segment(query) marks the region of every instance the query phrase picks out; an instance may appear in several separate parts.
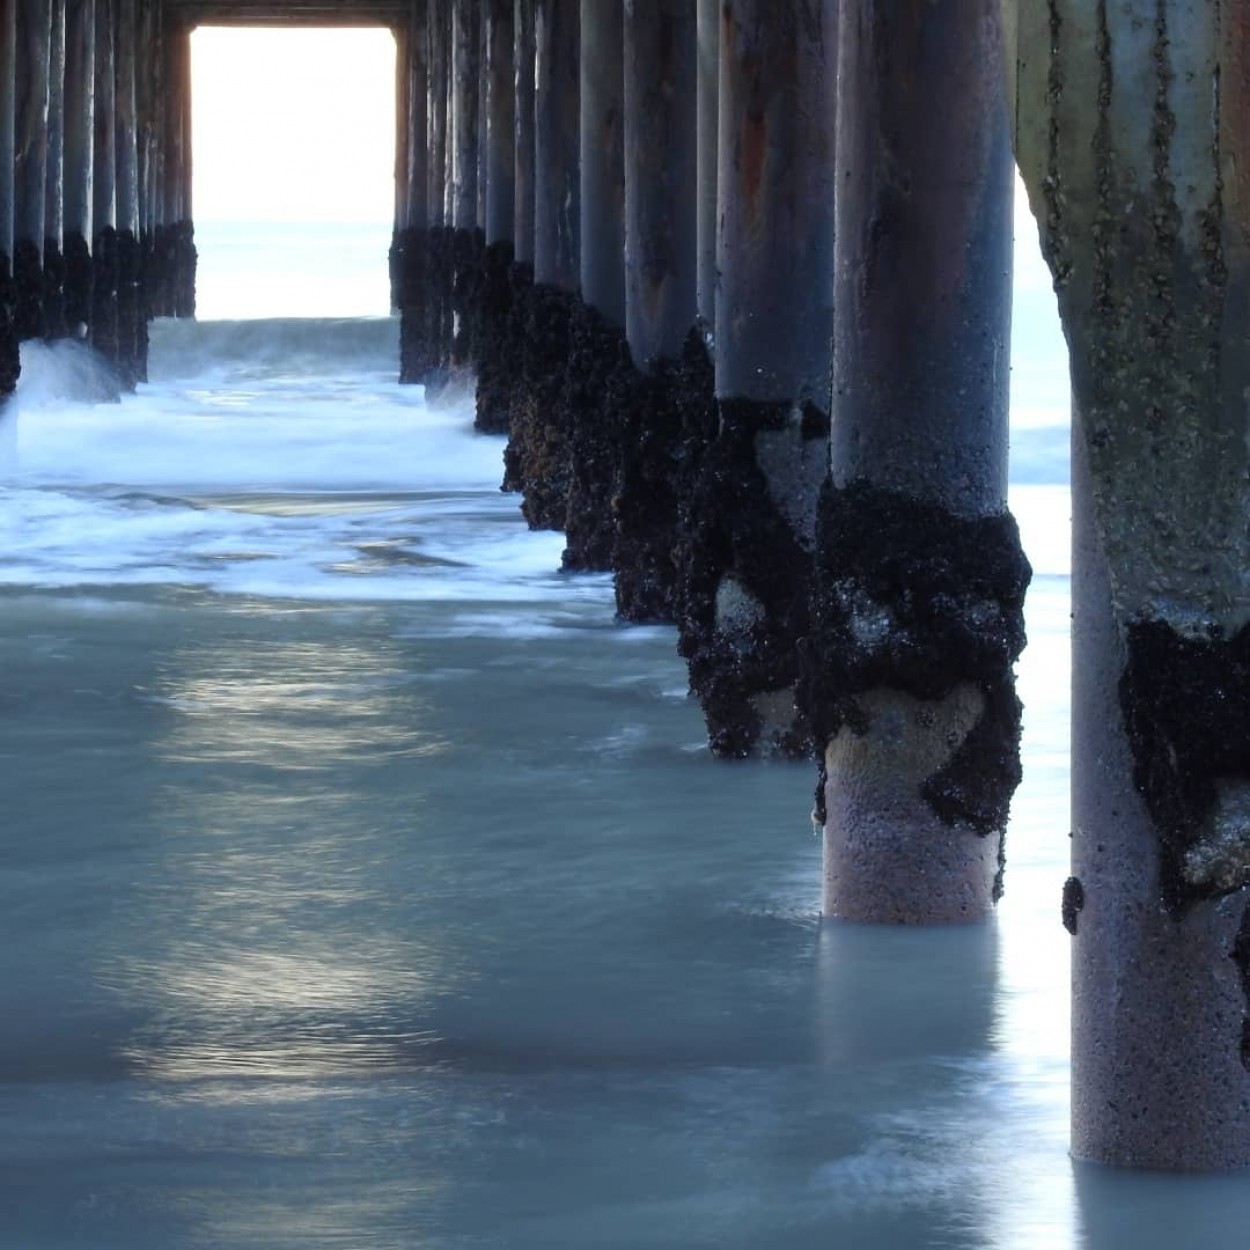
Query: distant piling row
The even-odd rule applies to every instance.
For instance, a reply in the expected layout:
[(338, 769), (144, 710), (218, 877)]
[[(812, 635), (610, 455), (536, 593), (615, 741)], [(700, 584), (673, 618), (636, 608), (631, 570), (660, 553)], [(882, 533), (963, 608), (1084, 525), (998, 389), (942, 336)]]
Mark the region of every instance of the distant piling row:
[(146, 377), (147, 322), (154, 316), (189, 316), (194, 314), (195, 256), (191, 218), (190, 108), (191, 104), (189, 31), (171, 23), (160, 0), (0, 0), (0, 397), (15, 389), (19, 366), (19, 343), (28, 339), (78, 338), (88, 342), (114, 366), (124, 387)]
[[(982, 917), (998, 897), (1007, 806), (1018, 779), (1019, 714), (1011, 667), (1023, 644), (1022, 604), (1029, 573), (1005, 501), (1012, 170), (999, 33), (993, 4), (866, 7), (828, 0), (781, 6), (761, 0), (489, 0), (416, 0), (399, 43), (407, 63), (401, 167), (408, 172), (394, 241), (405, 380), (437, 389), (476, 379), (478, 429), (508, 434), (504, 478), (531, 526), (565, 531), (565, 569), (613, 571), (622, 620), (674, 622), (715, 754), (813, 756), (822, 764), (816, 812), (827, 833), (827, 910), (846, 917), (918, 922)], [(923, 59), (878, 55), (898, 39), (937, 51)]]

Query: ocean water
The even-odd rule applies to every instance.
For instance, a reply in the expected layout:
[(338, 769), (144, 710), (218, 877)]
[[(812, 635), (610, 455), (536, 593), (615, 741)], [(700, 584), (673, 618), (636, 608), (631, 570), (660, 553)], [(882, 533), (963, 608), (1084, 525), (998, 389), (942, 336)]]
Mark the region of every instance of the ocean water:
[(561, 536), (527, 532), (513, 498), (498, 493), (503, 440), (475, 434), (466, 403), (429, 407), (420, 388), (396, 386), (397, 324), (386, 315), (385, 246), (344, 228), (332, 266), (299, 253), (299, 233), (200, 229), (202, 322), (153, 326), (151, 382), (118, 403), (83, 402), (99, 385), (74, 349), (27, 346), (19, 395), (0, 416), (0, 789), (0, 1248), (58, 1248), (670, 1247), (1044, 1250), (1225, 1245), (1245, 1233), (1250, 1200), (1244, 1180), (1151, 1178), (1074, 1165), (1067, 1155), (1067, 939), (1058, 918), (1067, 854), (1068, 501), (1065, 357), (1046, 280), (1026, 238), (1017, 280), (1012, 501), (1036, 570), (1018, 686), (1025, 703), (1025, 779), (1013, 805), (1006, 895), (993, 924), (954, 931), (902, 931), (821, 923), (811, 765), (713, 761), (669, 629), (618, 626), (608, 578), (558, 574)]

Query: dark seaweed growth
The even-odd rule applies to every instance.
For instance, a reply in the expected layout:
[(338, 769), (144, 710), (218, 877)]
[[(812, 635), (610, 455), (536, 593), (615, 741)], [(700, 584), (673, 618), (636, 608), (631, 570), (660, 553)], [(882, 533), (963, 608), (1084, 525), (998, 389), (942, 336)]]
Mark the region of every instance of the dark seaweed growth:
[(111, 227), (105, 227), (96, 236), (92, 250), (93, 260), (93, 277), (92, 302), (89, 335), (91, 345), (111, 364), (118, 361), (118, 261), (117, 232)]
[(1127, 662), (1119, 684), (1119, 699), (1134, 763), (1134, 778), (1161, 841), (1160, 892), (1165, 905), (1178, 916), (1197, 900), (1221, 897), (1250, 883), (1250, 826), (1219, 831), (1214, 826), (1220, 782), (1249, 781), (1250, 772), (1250, 627), (1244, 627), (1229, 639), (1213, 626), (1207, 638), (1183, 637), (1161, 620), (1132, 622), (1127, 631)]
[(14, 249), (13, 275), (16, 297), (14, 316), (18, 341), (42, 338), (45, 331), (42, 306), (43, 286), (42, 265), (38, 246), (31, 239), (16, 241)]
[(91, 254), (86, 239), (77, 232), (66, 235), (64, 242), (65, 275), (64, 284), (64, 316), (68, 332), (73, 336), (90, 323), (93, 282)]
[(432, 362), (429, 313), (430, 240), (428, 231), (406, 227), (397, 234), (391, 250), (392, 297), (400, 313), (400, 383), (423, 383), (429, 375)]
[(457, 228), (451, 232), (452, 266), (451, 308), (454, 318), (453, 322), (450, 358), (452, 364), (462, 366), (472, 365), (479, 357), (481, 332), (480, 324), (481, 291), (483, 279), (484, 235), (480, 229)]
[(521, 376), (524, 342), (516, 316), (517, 306), (532, 283), (532, 268), (513, 262), (513, 248), (511, 242), (500, 242), (488, 246), (484, 252), (479, 315), (479, 355), (477, 375), (475, 428), (484, 433), (507, 434), (509, 429), (513, 384)]
[(0, 250), (0, 401), (15, 390), (20, 370), (20, 349), (15, 320), (16, 306), (16, 292), (10, 271), (8, 256)]
[(1064, 928), (1073, 936), (1077, 934), (1078, 916), (1084, 906), (1084, 892), (1083, 887), (1079, 879), (1075, 877), (1070, 877), (1064, 882), (1061, 907), (1061, 917)]
[(926, 782), (924, 796), (943, 823), (965, 822), (982, 835), (1003, 829), (1012, 795), (1019, 782), (1020, 704), (1014, 693), (1012, 666), (1025, 644), (1023, 602), (1032, 571), (1022, 551), (1015, 521), (1008, 515), (963, 519), (941, 508), (857, 481), (844, 489), (827, 488), (821, 500), (811, 632), (804, 643), (799, 697), (818, 743), (828, 742), (844, 725), (856, 730), (866, 723), (857, 696), (878, 688), (897, 689), (923, 700), (941, 700), (965, 682), (981, 690), (986, 706), (979, 722), (949, 762)]
[[(792, 405), (732, 399), (719, 402), (720, 429), (704, 456), (691, 505), (688, 558), (684, 561), (679, 650), (688, 661), (692, 688), (704, 709), (712, 751), (721, 757), (742, 758), (757, 749), (764, 724), (754, 703), (756, 696), (793, 689), (799, 677), (798, 641), (808, 633), (808, 599), (813, 567), (812, 555), (773, 499), (757, 457), (757, 435), (787, 429)], [(758, 607), (758, 618), (745, 630), (727, 631), (717, 619), (717, 594), (727, 575), (748, 593)], [(796, 709), (787, 726), (776, 728), (768, 747), (794, 757), (809, 755), (812, 741), (802, 714)], [(795, 437), (828, 445), (828, 416), (808, 404)]]
[(45, 336), (50, 339), (61, 338), (67, 334), (64, 307), (65, 262), (57, 241), (45, 237), (43, 255), (43, 281), (41, 301)]
[(1242, 990), (1247, 1003), (1247, 1013), (1243, 1018), (1242, 1031), (1239, 1048), (1240, 1058), (1244, 1067), (1250, 1070), (1250, 905), (1243, 912), (1241, 923), (1230, 955), (1238, 969)]
[(146, 379), (147, 333), (142, 287), (142, 257), (139, 243), (132, 232), (128, 230), (116, 233), (117, 279), (116, 320), (116, 351), (114, 359), (123, 388), (132, 391), (137, 382)]
[(525, 304), (526, 346), (523, 373), (512, 404), (509, 443), (505, 451), (504, 489), (519, 490), (523, 496), (521, 511), (532, 529), (563, 530), (567, 518), (570, 477), (569, 445), (570, 419), (565, 403), (566, 377), (576, 297), (560, 288), (536, 283), (530, 290)]
[(623, 329), (608, 322), (598, 311), (579, 302), (572, 328), (568, 373), (564, 401), (569, 421), (569, 490), (565, 529), (567, 544), (561, 561), (564, 571), (611, 571), (617, 531), (613, 502), (619, 488), (619, 466), (621, 454), (619, 412), (613, 402), (620, 390), (622, 376), (633, 372)]
[(691, 552), (693, 519), (698, 513), (694, 498), (700, 467), (716, 427), (713, 366), (698, 328), (688, 334), (679, 360), (662, 362), (650, 373), (618, 374), (612, 403), (620, 422), (620, 478), (615, 503), (617, 531), (614, 555), (617, 612), (622, 620), (634, 622), (674, 622), (680, 618), (684, 579), (681, 568)]
[(176, 258), (173, 277), (173, 315), (180, 318), (191, 318), (195, 316), (196, 304), (196, 295), (195, 291), (198, 256), (194, 241), (194, 227), (191, 221), (183, 221), (168, 227), (173, 235), (173, 248)]

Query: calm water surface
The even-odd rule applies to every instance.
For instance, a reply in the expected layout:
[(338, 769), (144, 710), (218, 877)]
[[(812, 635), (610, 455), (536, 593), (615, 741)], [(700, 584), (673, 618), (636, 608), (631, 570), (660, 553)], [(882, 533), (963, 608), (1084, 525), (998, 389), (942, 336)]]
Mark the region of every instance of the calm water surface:
[(707, 1247), (1002, 1248), (1223, 1246), (1245, 1236), (1250, 1187), (1241, 1177), (1178, 1181), (1073, 1167), (1067, 1152), (1066, 938), (1057, 916), (1067, 852), (1067, 503), (1063, 349), (1037, 272), (1025, 270), (1018, 293), (1014, 501), (1036, 569), (1019, 687), (1027, 705), (1025, 777), (1009, 833), (1008, 892), (994, 925), (961, 931), (900, 932), (820, 923), (811, 766), (711, 760), (668, 629), (618, 627), (607, 578), (559, 576), (560, 535), (530, 534), (498, 486), (502, 440), (473, 435), (467, 406), (427, 409), (420, 389), (393, 385), (397, 327), (389, 319), (162, 323), (154, 327), (152, 383), (118, 405), (90, 406), (66, 396), (64, 353), (29, 350), (22, 391), (0, 421), (0, 786), (5, 817), (0, 844), (0, 1247)]

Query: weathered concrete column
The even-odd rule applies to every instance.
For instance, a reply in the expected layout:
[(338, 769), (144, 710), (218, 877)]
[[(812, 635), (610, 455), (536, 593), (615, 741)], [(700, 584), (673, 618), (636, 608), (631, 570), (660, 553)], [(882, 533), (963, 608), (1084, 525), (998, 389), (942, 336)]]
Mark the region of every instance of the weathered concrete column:
[(535, 0), (535, 282), (575, 295), (580, 281), (580, 160), (580, 0)]
[(720, 0), (698, 0), (697, 172), (697, 234), (698, 242), (697, 293), (699, 320), (707, 333), (714, 331), (716, 280), (719, 86)]
[(698, 57), (696, 0), (626, 1), (625, 55), (626, 147), (626, 320), (628, 347), (638, 375), (622, 406), (620, 484), (617, 494), (615, 555), (617, 611), (624, 620), (677, 620), (681, 514), (691, 504), (696, 470), (711, 422), (711, 369), (699, 335), (691, 338), (697, 319), (697, 233)]
[(718, 248), (719, 285), (716, 297), (715, 372), (718, 430), (701, 466), (682, 596), (681, 647), (705, 715), (713, 751), (731, 757), (775, 750), (798, 756), (808, 750), (808, 726), (795, 708), (799, 640), (807, 634), (807, 602), (816, 536), (816, 504), (828, 461), (828, 385), (832, 320), (836, 0), (810, 0), (784, 7), (761, 0), (732, 0), (724, 9), (720, 42)]
[(161, 120), (166, 96), (164, 77), (163, 3), (158, 0), (140, 0), (138, 11), (140, 60), (136, 71), (136, 110), (138, 145), (139, 235), (141, 258), (141, 296), (144, 373), (142, 380), (146, 380), (147, 323), (164, 311), (166, 278), (158, 246), (158, 232), (163, 232), (163, 196), (158, 192), (164, 128)]
[(89, 338), (91, 343), (108, 361), (117, 359), (118, 343), (117, 307), (118, 297), (118, 265), (116, 232), (117, 182), (115, 50), (115, 5), (120, 0), (95, 0), (95, 38), (93, 186), (92, 239), (93, 288)]
[(397, 71), (406, 77), (407, 119), (405, 125), (407, 139), (404, 175), (407, 186), (404, 217), (397, 240), (397, 300), (401, 315), (401, 382), (424, 382), (433, 364), (429, 337), (430, 210), (429, 61), (429, 18), (426, 0), (412, 0), (403, 45), (404, 55)]
[(430, 217), (426, 263), (425, 328), (422, 347), (404, 360), (400, 380), (425, 383), (432, 391), (442, 386), (450, 359), (452, 334), (453, 234), (447, 199), (453, 165), (448, 101), (451, 84), (451, 0), (428, 0), (427, 11), (427, 119), (429, 142), (427, 209)]
[(580, 131), (579, 135), (580, 199), (580, 287), (583, 302), (611, 323), (625, 325), (625, 269), (624, 100), (623, 96), (624, 18), (622, 0), (580, 0)]
[(479, 0), (452, 0), (452, 155), (453, 299), (455, 322), (451, 359), (452, 366), (468, 367), (477, 356), (481, 258), (484, 245), (478, 222), (480, 85), (481, 9)]
[(168, 274), (169, 290), (167, 313), (180, 318), (194, 318), (197, 256), (194, 240), (192, 193), (191, 113), (192, 103), (190, 30), (167, 23), (163, 37), (165, 46), (166, 130), (164, 183), (166, 232), (166, 270)]
[(832, 916), (867, 922), (930, 923), (976, 920), (990, 912), (1001, 888), (1002, 844), (1010, 800), (1019, 779), (1019, 713), (1011, 668), (1024, 643), (1022, 606), (1030, 572), (1005, 503), (1013, 181), (997, 0), (947, 0), (921, 7), (904, 0), (843, 0), (838, 108), (837, 261), (832, 488), (822, 500), (813, 650), (815, 695), (806, 705), (824, 767), (825, 911)]
[(571, 331), (580, 280), (580, 103), (580, 0), (535, 0), (535, 132), (534, 285), (527, 297), (524, 370), (510, 419), (510, 440), (505, 455), (505, 486), (523, 492), (522, 511), (532, 528), (562, 529), (566, 521), (569, 483), (568, 417), (564, 397)]
[(15, 316), (16, 295), (12, 275), (15, 217), (15, 196), (16, 36), (16, 0), (0, 0), (0, 404), (15, 388), (20, 368), (20, 355)]
[[(532, 299), (535, 226), (535, 0), (512, 0), (513, 119), (514, 123), (512, 196), (514, 217), (511, 238), (512, 260), (504, 284), (493, 279), (484, 299), (484, 308), (493, 322), (502, 326), (496, 352), (483, 360), (483, 372), (479, 375), (478, 418), (481, 429), (510, 433), (514, 421), (523, 422), (530, 406), (523, 384), (528, 348), (529, 316)], [(513, 452), (505, 452), (504, 490), (520, 490), (521, 456)]]
[(44, 331), (49, 338), (65, 335), (63, 234), (65, 87), (65, 50), (66, 22), (65, 0), (51, 0), (49, 38), (49, 100), (45, 170), (42, 303)]
[(15, 198), (13, 270), (16, 287), (16, 324), (19, 340), (44, 336), (42, 258), (45, 223), (51, 21), (51, 0), (19, 0), (17, 11), (17, 57), (14, 178)]
[(488, 0), (484, 13), (486, 56), (485, 137), (484, 148), (487, 171), (485, 243), (480, 301), (480, 339), (477, 375), (475, 428), (487, 433), (508, 433), (511, 385), (521, 369), (521, 356), (514, 348), (515, 337), (509, 332), (514, 313), (512, 270), (514, 259), (513, 243), (516, 208), (516, 162), (515, 149), (516, 115), (514, 0)]
[(489, 174), (489, 166), (486, 139), (487, 129), (486, 112), (489, 89), (489, 25), (485, 7), (479, 3), (476, 19), (478, 35), (478, 51), (477, 58), (478, 74), (477, 97), (478, 106), (477, 185), (476, 228), (484, 235), (486, 220)]
[(82, 0), (67, 7), (66, 18), (64, 117), (62, 248), (65, 266), (63, 315), (68, 333), (75, 336), (85, 334), (91, 318), (92, 270), (90, 248), (92, 233), (95, 0)]
[(619, 482), (619, 396), (623, 378), (629, 373), (625, 334), (624, 19), (622, 0), (582, 0), (580, 16), (580, 302), (573, 316), (564, 402), (568, 421), (569, 486), (564, 528), (567, 541), (561, 564), (566, 571), (611, 571), (616, 535), (614, 500)]
[(1250, 46), (1241, 7), (1158, 1), (1093, 6), (1057, 0), (1043, 14), (1019, 8), (1017, 152), (1055, 283), (1070, 351), (1073, 392), (1073, 586), (1072, 877), (1064, 891), (1064, 919), (1073, 936), (1072, 1149), (1076, 1157), (1135, 1167), (1191, 1170), (1250, 1166), (1250, 645), (1248, 577), (1250, 334)]
[(391, 28), (396, 47), (395, 66), (395, 96), (393, 167), (394, 203), (392, 238), (388, 256), (389, 266), (391, 313), (399, 312), (402, 306), (403, 232), (408, 221), (411, 192), (408, 176), (409, 156), (412, 140), (409, 130), (412, 118), (411, 98), (412, 84), (409, 43), (410, 32), (406, 24)]
[(534, 0), (514, 0), (513, 17), (514, 32), (515, 136), (515, 171), (513, 244), (516, 263), (532, 268), (534, 256), (535, 212), (535, 83), (536, 60)]
[(145, 325), (141, 291), (142, 261), (140, 242), (139, 161), (136, 95), (136, 67), (140, 57), (137, 0), (114, 0), (115, 45), (116, 215), (117, 275), (117, 351), (115, 362), (123, 387), (130, 390), (146, 374)]

